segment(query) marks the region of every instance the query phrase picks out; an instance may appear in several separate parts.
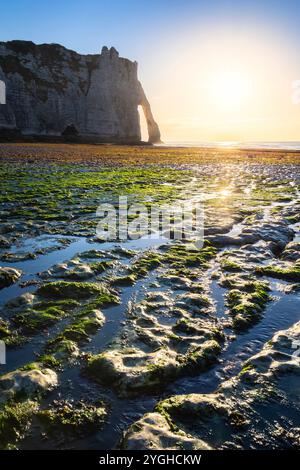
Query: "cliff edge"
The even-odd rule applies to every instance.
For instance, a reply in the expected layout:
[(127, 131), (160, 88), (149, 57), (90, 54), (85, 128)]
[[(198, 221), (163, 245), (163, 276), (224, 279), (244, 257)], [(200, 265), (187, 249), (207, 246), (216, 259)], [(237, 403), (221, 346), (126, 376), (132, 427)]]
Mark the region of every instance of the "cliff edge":
[(23, 137), (30, 136), (45, 138), (75, 138), (88, 141), (122, 143), (137, 143), (141, 141), (140, 120), (138, 106), (142, 107), (148, 125), (149, 142), (155, 143), (160, 141), (160, 131), (153, 117), (151, 108), (137, 75), (137, 63), (120, 57), (115, 48), (102, 47), (101, 54), (89, 55), (82, 55), (56, 44), (45, 44), (39, 45), (26, 41), (12, 41), (8, 42), (0, 42), (0, 79), (6, 84), (6, 104), (0, 105), (0, 134), (15, 133)]

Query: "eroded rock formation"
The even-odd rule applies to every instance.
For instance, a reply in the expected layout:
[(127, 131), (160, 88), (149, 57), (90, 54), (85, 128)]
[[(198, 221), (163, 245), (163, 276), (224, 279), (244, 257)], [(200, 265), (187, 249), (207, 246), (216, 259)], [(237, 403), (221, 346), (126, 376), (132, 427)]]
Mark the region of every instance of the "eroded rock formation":
[(0, 80), (5, 81), (7, 93), (5, 105), (0, 105), (0, 133), (18, 132), (25, 136), (55, 137), (84, 139), (97, 141), (133, 143), (141, 141), (140, 121), (138, 107), (142, 106), (148, 124), (149, 142), (160, 142), (160, 132), (151, 112), (151, 108), (137, 75), (137, 63), (120, 57), (115, 48), (104, 47), (99, 55), (81, 55), (56, 44), (46, 44), (38, 45), (25, 41), (11, 41), (5, 43), (0, 41)]

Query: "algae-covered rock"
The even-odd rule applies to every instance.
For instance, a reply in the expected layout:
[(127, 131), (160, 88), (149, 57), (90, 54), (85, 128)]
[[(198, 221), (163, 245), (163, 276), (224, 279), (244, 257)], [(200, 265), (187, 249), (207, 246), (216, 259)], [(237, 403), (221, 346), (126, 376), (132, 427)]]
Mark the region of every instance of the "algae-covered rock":
[(150, 251), (145, 253), (144, 253), (137, 258), (132, 264), (130, 268), (130, 270), (135, 276), (139, 278), (143, 277), (147, 275), (149, 271), (151, 271), (160, 266), (162, 262), (162, 255), (159, 253), (154, 251)]
[(288, 243), (293, 239), (294, 233), (287, 223), (278, 218), (273, 221), (263, 221), (243, 228), (240, 234), (236, 236), (226, 235), (219, 235), (207, 237), (214, 244), (221, 247), (229, 245), (241, 246), (249, 244), (254, 244), (262, 240), (266, 242), (272, 242), (273, 250), (283, 250)]
[[(102, 283), (69, 282), (63, 281), (57, 281), (44, 284), (33, 294), (28, 293), (6, 304), (7, 308), (10, 312), (10, 324), (3, 324), (0, 333), (0, 337), (4, 336), (7, 345), (16, 345), (34, 335), (46, 331), (63, 320), (67, 323), (61, 327), (58, 334), (53, 335), (43, 344), (43, 353), (53, 356), (54, 360), (61, 362), (65, 360), (71, 361), (80, 355), (79, 345), (90, 341), (92, 336), (102, 327), (105, 321), (105, 317), (100, 309), (118, 304), (120, 300), (116, 292), (108, 288)], [(12, 332), (9, 326), (16, 328)]]
[(134, 285), (137, 279), (137, 276), (133, 274), (129, 274), (127, 275), (119, 276), (114, 278), (111, 282), (112, 285), (117, 286), (130, 286)]
[(21, 276), (22, 275), (22, 271), (14, 268), (6, 267), (0, 267), (0, 289), (10, 286), (10, 285), (15, 283)]
[(46, 273), (42, 273), (42, 277), (46, 277), (50, 276), (53, 278), (59, 278), (68, 280), (81, 281), (85, 281), (94, 277), (103, 272), (107, 269), (112, 266), (112, 262), (108, 261), (100, 261), (88, 263), (82, 262), (78, 257), (67, 262), (56, 265), (48, 271)]
[(215, 392), (210, 394), (193, 394), (174, 396), (157, 403), (153, 413), (148, 413), (129, 428), (121, 441), (122, 448), (135, 449), (173, 449), (174, 441), (166, 438), (172, 436), (184, 437), (186, 444), (192, 448), (196, 445), (201, 449), (211, 448), (216, 449), (286, 449), (299, 448), (300, 440), (299, 430), (300, 406), (298, 390), (300, 386), (300, 362), (298, 353), (300, 341), (300, 321), (290, 328), (279, 332), (256, 354), (246, 361), (238, 375), (223, 382)]
[(37, 290), (37, 294), (43, 297), (48, 298), (62, 298), (85, 299), (107, 291), (105, 287), (100, 284), (83, 282), (74, 282), (58, 281), (56, 282), (51, 282), (43, 285)]
[(71, 361), (76, 358), (80, 355), (80, 351), (75, 341), (67, 339), (61, 335), (58, 335), (57, 337), (49, 341), (45, 346), (45, 350), (46, 354), (51, 354), (54, 358), (60, 362), (67, 360), (67, 361)]
[(6, 303), (6, 307), (13, 309), (19, 309), (24, 307), (25, 306), (27, 307), (33, 305), (33, 303), (35, 299), (35, 295), (29, 292), (15, 298)]
[(170, 271), (172, 272), (165, 273), (159, 277), (159, 281), (164, 285), (172, 287), (173, 289), (180, 290), (187, 290), (190, 288), (192, 281), (187, 277), (183, 275), (179, 275), (179, 274), (173, 271), (174, 272)]
[(286, 245), (285, 249), (282, 254), (281, 258), (287, 261), (297, 261), (300, 257), (300, 243), (298, 242), (291, 242)]
[[(85, 372), (91, 379), (117, 391), (121, 396), (134, 395), (141, 393), (155, 393), (177, 378), (184, 375), (192, 375), (202, 371), (216, 362), (221, 350), (221, 344), (224, 338), (213, 315), (212, 303), (204, 288), (194, 282), (196, 292), (188, 292), (172, 297), (169, 291), (159, 290), (148, 291), (140, 303), (129, 303), (126, 320), (119, 334), (110, 348), (106, 350), (100, 355), (92, 356), (88, 361)], [(149, 260), (148, 255), (145, 259)]]
[(101, 429), (102, 427), (107, 413), (105, 404), (101, 402), (95, 403), (89, 403), (82, 400), (77, 401), (65, 399), (60, 400), (55, 400), (50, 408), (38, 411), (37, 418), (40, 420), (46, 431), (50, 435), (62, 436), (86, 436)]
[(23, 332), (28, 333), (37, 332), (52, 325), (61, 319), (66, 316), (66, 311), (56, 306), (49, 306), (49, 307), (42, 309), (44, 310), (38, 309), (37, 310), (31, 309), (26, 310), (22, 313), (18, 313), (12, 318), (12, 322), (18, 327), (21, 327)]
[(270, 289), (268, 283), (255, 280), (244, 281), (235, 277), (235, 287), (234, 285), (234, 281), (226, 297), (226, 304), (229, 308), (229, 312), (232, 318), (233, 326), (236, 330), (242, 330), (248, 328), (259, 320), (263, 313), (265, 306), (271, 299), (269, 291)]
[(9, 322), (4, 320), (0, 317), (0, 340), (5, 341), (6, 348), (7, 347), (13, 347), (17, 346), (21, 344), (25, 341), (25, 338), (18, 332), (13, 330), (10, 325)]
[(256, 272), (258, 275), (262, 275), (280, 279), (288, 281), (300, 281), (300, 261), (296, 261), (295, 263), (291, 264), (286, 263), (284, 264), (280, 263), (263, 266), (256, 268)]
[(10, 244), (9, 240), (1, 235), (0, 236), (0, 248), (6, 248), (10, 246)]
[(92, 356), (88, 361), (85, 372), (91, 379), (108, 387), (113, 388), (121, 395), (133, 395), (141, 393), (149, 393), (160, 390), (171, 381), (180, 376), (203, 370), (216, 361), (220, 350), (220, 346), (215, 340), (210, 340), (195, 348), (185, 355), (180, 355), (170, 349), (161, 348), (151, 353), (145, 353), (140, 350), (131, 350), (130, 352), (119, 350), (114, 350), (105, 352), (97, 356)]
[(131, 426), (126, 433), (120, 444), (121, 449), (130, 450), (141, 450), (145, 449), (160, 450), (164, 449), (173, 450), (210, 450), (211, 448), (204, 442), (199, 439), (193, 437), (182, 432), (179, 433), (171, 429), (169, 423), (165, 417), (158, 413), (149, 413)]
[(188, 293), (177, 296), (176, 303), (177, 306), (188, 310), (195, 313), (208, 313), (212, 306), (211, 301), (206, 295), (197, 293)]
[(90, 340), (90, 335), (94, 334), (100, 327), (102, 327), (105, 321), (105, 318), (102, 312), (98, 310), (90, 310), (89, 312), (83, 313), (76, 316), (74, 321), (67, 326), (53, 341), (60, 341), (68, 340), (77, 343), (79, 343)]
[(0, 379), (1, 401), (6, 401), (18, 395), (25, 397), (32, 398), (40, 392), (50, 391), (58, 385), (58, 378), (56, 372), (50, 369), (44, 368), (38, 363), (32, 364), (30, 369), (23, 370), (19, 369), (1, 376)]
[(29, 428), (33, 418), (38, 410), (38, 404), (36, 401), (27, 400), (15, 403), (13, 402), (0, 406), (0, 449), (10, 449), (14, 446), (16, 442), (24, 437)]

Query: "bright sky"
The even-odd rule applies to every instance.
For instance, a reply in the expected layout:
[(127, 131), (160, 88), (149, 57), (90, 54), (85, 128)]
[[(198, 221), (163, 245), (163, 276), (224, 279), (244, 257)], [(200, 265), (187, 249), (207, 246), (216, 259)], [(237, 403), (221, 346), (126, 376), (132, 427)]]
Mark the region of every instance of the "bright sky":
[(47, 2), (36, 0), (2, 0), (0, 6), (1, 35), (0, 40), (25, 39), (39, 43), (56, 42), (82, 53), (97, 53), (103, 45), (114, 46), (119, 50), (121, 55), (139, 61), (139, 75), (161, 129), (163, 141), (253, 140), (300, 140), (300, 106), (292, 103), (292, 82), (300, 79), (300, 0), (231, 0), (54, 0)]

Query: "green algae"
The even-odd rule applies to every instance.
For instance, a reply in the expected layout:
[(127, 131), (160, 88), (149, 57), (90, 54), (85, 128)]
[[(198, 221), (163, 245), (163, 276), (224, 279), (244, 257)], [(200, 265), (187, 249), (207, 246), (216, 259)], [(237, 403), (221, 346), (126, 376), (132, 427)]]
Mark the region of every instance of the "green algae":
[(89, 341), (90, 335), (94, 334), (99, 328), (102, 324), (99, 319), (95, 318), (91, 318), (86, 316), (80, 315), (77, 319), (64, 329), (63, 332), (58, 335), (55, 340), (59, 342), (63, 342), (67, 340), (77, 343), (80, 343), (85, 341)]
[[(99, 327), (99, 319), (95, 318), (95, 311), (102, 307), (106, 307), (120, 303), (118, 295), (100, 284), (82, 283), (60, 281), (43, 285), (36, 292), (41, 298), (48, 299), (39, 301), (32, 306), (14, 314), (11, 320), (14, 325), (18, 328), (18, 336), (14, 334), (15, 342), (25, 337), (20, 335), (19, 332), (23, 335), (32, 335), (50, 327), (64, 318), (69, 317), (73, 318), (72, 322), (65, 330), (65, 335), (61, 335), (59, 339), (62, 344), (66, 341), (77, 339), (77, 341), (89, 339), (89, 335), (94, 333)], [(12, 342), (13, 337), (7, 323), (3, 322), (0, 326), (0, 335), (4, 336)], [(68, 298), (72, 296), (78, 298), (81, 302), (72, 298)]]
[(95, 274), (99, 274), (112, 267), (113, 263), (110, 261), (103, 261), (99, 262), (94, 262), (90, 264), (89, 265), (89, 266)]
[(47, 342), (45, 346), (45, 351), (46, 355), (52, 355), (57, 360), (61, 360), (72, 357), (74, 355), (78, 355), (78, 349), (76, 344), (74, 341), (65, 339), (64, 337), (59, 335), (55, 338)]
[(287, 267), (282, 267), (275, 265), (261, 266), (256, 268), (256, 270), (255, 270), (257, 274), (276, 278), (289, 281), (300, 281), (300, 262), (296, 262), (293, 266)]
[(135, 261), (132, 264), (130, 268), (129, 268), (133, 275), (140, 277), (146, 276), (148, 272), (156, 268), (161, 265), (163, 256), (161, 254), (154, 252), (149, 252), (141, 256)]
[[(178, 354), (174, 356), (169, 351), (162, 349), (159, 352), (163, 353), (157, 356), (152, 360), (149, 358), (144, 364), (140, 364), (140, 359), (138, 351), (132, 351), (132, 357), (125, 358), (125, 363), (122, 370), (117, 364), (119, 352), (112, 356), (108, 356), (105, 352), (101, 354), (89, 357), (85, 366), (82, 372), (90, 379), (103, 385), (114, 389), (121, 395), (127, 396), (136, 395), (142, 393), (151, 393), (159, 391), (169, 383), (179, 377), (201, 372), (217, 361), (217, 358), (221, 351), (221, 345), (215, 340), (207, 340), (203, 344), (193, 348), (185, 355)], [(131, 375), (127, 374), (132, 367)], [(136, 362), (136, 366), (132, 365)]]
[(127, 274), (129, 275), (119, 276), (114, 278), (111, 282), (112, 285), (119, 286), (130, 286), (134, 285), (136, 281), (138, 276), (134, 274)]
[[(14, 208), (10, 210), (10, 217), (38, 220), (63, 222), (66, 226), (69, 221), (75, 219), (78, 227), (87, 227), (87, 221), (82, 219), (89, 215), (94, 218), (91, 228), (94, 232), (97, 223), (96, 211), (100, 201), (109, 194), (113, 198), (119, 195), (128, 195), (133, 203), (136, 199), (152, 197), (152, 202), (164, 203), (169, 199), (175, 199), (178, 195), (178, 188), (182, 187), (181, 177), (192, 173), (188, 170), (182, 170), (158, 168), (119, 168), (98, 170), (87, 168), (83, 165), (76, 165), (76, 170), (72, 164), (32, 166), (28, 167), (17, 164), (6, 164), (2, 162), (0, 166), (0, 177), (2, 184), (2, 190), (0, 196), (0, 203), (14, 203)], [(80, 205), (76, 204), (80, 197)]]
[(226, 297), (226, 304), (229, 308), (229, 312), (233, 319), (233, 327), (238, 330), (245, 329), (257, 322), (259, 320), (266, 305), (271, 299), (270, 292), (269, 294), (270, 289), (267, 283), (256, 281), (246, 281), (237, 288), (234, 288), (230, 290)]
[(235, 262), (229, 259), (224, 257), (225, 258), (221, 258), (220, 263), (222, 270), (230, 272), (235, 272), (240, 271), (244, 268), (242, 266)]
[(50, 354), (44, 354), (40, 356), (39, 356), (38, 360), (44, 367), (49, 368), (56, 370), (60, 370), (61, 368), (62, 362), (60, 361), (52, 355)]
[(100, 429), (104, 423), (107, 414), (105, 405), (103, 402), (91, 403), (87, 403), (81, 400), (76, 402), (68, 400), (56, 400), (51, 408), (39, 411), (37, 414), (38, 419), (40, 419), (46, 430), (49, 434), (61, 432), (74, 435), (87, 435)]
[(198, 248), (192, 245), (178, 244), (172, 245), (167, 252), (164, 257), (164, 261), (168, 263), (173, 267), (178, 269), (182, 269), (192, 267), (201, 267), (206, 268), (209, 266), (208, 261), (215, 257), (217, 252), (216, 248), (212, 246), (208, 241), (203, 248)]
[(80, 258), (83, 259), (99, 259), (106, 257), (106, 254), (101, 251), (97, 250), (91, 250), (84, 252), (80, 254)]
[(73, 312), (80, 307), (80, 303), (78, 301), (71, 299), (61, 299), (54, 301), (42, 301), (35, 303), (32, 307), (23, 309), (21, 312), (15, 314), (12, 318), (12, 322), (19, 328), (20, 328), (23, 334), (34, 334), (53, 325), (62, 319), (73, 314)]
[(48, 309), (35, 311), (34, 309), (26, 311), (15, 315), (12, 320), (17, 327), (21, 327), (24, 332), (35, 332), (50, 326), (57, 322), (59, 320), (66, 316), (65, 311), (60, 309), (56, 307), (49, 307)]
[(76, 299), (85, 299), (102, 293), (106, 290), (100, 285), (95, 283), (79, 282), (75, 282), (57, 281), (55, 282), (51, 282), (42, 286), (37, 290), (37, 294), (43, 297), (50, 298), (63, 299), (67, 298)]
[(8, 322), (0, 318), (0, 340), (4, 341), (6, 346), (9, 347), (16, 347), (22, 344), (26, 341), (26, 338), (18, 332), (12, 330)]
[(99, 308), (104, 308), (121, 303), (120, 302), (119, 296), (107, 290), (105, 290), (90, 301), (81, 307), (80, 311), (73, 315), (73, 319), (58, 335), (46, 343), (45, 349), (46, 353), (53, 354), (57, 360), (56, 354), (59, 354), (60, 359), (64, 356), (72, 355), (78, 353), (77, 345), (89, 341), (91, 335), (95, 334), (104, 323), (105, 319)]
[(36, 402), (27, 400), (22, 402), (11, 402), (4, 405), (0, 406), (0, 445), (1, 449), (10, 448), (7, 446), (12, 445), (22, 438), (23, 438), (27, 431), (33, 418), (37, 411), (38, 406)]
[(34, 309), (37, 310), (44, 310), (51, 307), (55, 307), (62, 310), (66, 312), (72, 311), (77, 308), (81, 305), (77, 300), (71, 299), (61, 299), (63, 300), (49, 301), (51, 300), (38, 302), (34, 305)]
[(142, 277), (147, 275), (149, 271), (150, 271), (161, 266), (168, 265), (173, 269), (175, 274), (181, 274), (190, 273), (189, 269), (196, 267), (203, 268), (208, 268), (208, 261), (215, 257), (217, 250), (208, 241), (203, 248), (198, 248), (194, 245), (190, 244), (189, 245), (183, 244), (175, 244), (168, 246), (164, 252), (151, 251), (141, 256), (133, 262), (129, 270), (138, 277)]

